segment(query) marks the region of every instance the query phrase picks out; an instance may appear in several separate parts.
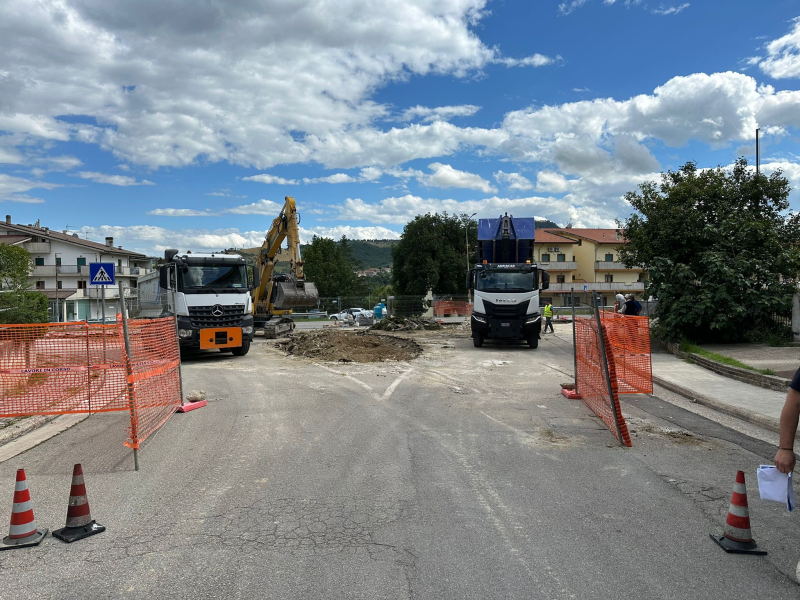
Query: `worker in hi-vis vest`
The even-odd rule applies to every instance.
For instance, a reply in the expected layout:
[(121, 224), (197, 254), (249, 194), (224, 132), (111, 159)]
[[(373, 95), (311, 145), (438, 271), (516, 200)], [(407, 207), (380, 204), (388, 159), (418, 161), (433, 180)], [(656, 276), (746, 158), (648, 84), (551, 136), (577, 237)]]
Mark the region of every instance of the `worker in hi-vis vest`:
[(552, 322), (552, 318), (553, 314), (551, 302), (547, 301), (545, 305), (544, 310), (545, 322), (544, 333), (547, 333), (547, 328), (549, 327), (551, 333), (554, 333)]

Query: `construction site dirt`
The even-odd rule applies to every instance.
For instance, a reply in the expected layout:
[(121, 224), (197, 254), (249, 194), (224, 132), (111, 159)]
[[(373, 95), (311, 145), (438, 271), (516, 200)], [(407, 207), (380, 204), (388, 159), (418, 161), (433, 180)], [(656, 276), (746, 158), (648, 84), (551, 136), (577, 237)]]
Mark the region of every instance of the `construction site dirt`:
[(276, 346), (288, 354), (325, 362), (347, 362), (365, 363), (391, 361), (406, 361), (414, 359), (422, 353), (422, 348), (413, 340), (395, 335), (381, 334), (368, 331), (338, 330), (325, 329), (306, 332), (295, 332), (288, 337), (277, 342)]

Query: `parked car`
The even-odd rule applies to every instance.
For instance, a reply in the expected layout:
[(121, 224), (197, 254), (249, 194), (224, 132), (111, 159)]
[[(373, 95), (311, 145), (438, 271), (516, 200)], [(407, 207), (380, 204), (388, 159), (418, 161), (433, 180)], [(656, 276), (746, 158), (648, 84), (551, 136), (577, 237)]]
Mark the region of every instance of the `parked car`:
[(337, 321), (340, 320), (348, 320), (347, 315), (351, 315), (354, 320), (362, 315), (366, 317), (371, 317), (372, 315), (371, 311), (368, 311), (362, 308), (349, 308), (337, 313), (332, 314), (329, 316), (329, 320)]

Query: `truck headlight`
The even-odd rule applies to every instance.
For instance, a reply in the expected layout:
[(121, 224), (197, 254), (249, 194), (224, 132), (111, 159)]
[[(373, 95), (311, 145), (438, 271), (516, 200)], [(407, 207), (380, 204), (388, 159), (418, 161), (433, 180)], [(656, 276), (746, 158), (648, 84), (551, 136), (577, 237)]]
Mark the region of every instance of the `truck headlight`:
[(529, 317), (528, 317), (525, 322), (527, 324), (534, 323), (540, 320), (541, 319), (541, 315), (537, 315)]
[(483, 316), (473, 313), (472, 316), (473, 319), (480, 323), (485, 323), (487, 322), (485, 318)]
[(253, 326), (246, 326), (242, 328), (242, 333), (246, 335), (252, 334), (253, 332)]
[(180, 338), (191, 338), (192, 336), (192, 330), (190, 329), (178, 329), (178, 334)]

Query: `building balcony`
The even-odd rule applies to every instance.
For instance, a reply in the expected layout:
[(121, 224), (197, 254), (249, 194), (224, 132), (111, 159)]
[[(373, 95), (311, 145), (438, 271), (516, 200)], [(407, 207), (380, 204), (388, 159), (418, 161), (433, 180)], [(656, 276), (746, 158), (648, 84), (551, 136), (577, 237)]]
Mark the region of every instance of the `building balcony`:
[(595, 261), (595, 271), (625, 271), (640, 272), (644, 269), (637, 267), (627, 268), (623, 263), (617, 262), (599, 261)]
[(27, 251), (31, 253), (42, 254), (49, 254), (51, 250), (51, 246), (50, 242), (26, 242), (22, 245)]
[(631, 283), (617, 282), (571, 282), (567, 283), (551, 283), (548, 289), (542, 293), (555, 292), (568, 292), (573, 289), (576, 293), (587, 291), (591, 291), (614, 292), (618, 291), (625, 292), (644, 292), (644, 282), (635, 282)]
[[(97, 300), (102, 299), (102, 291), (99, 286), (93, 286), (88, 288), (77, 289), (73, 295), (69, 297), (69, 300), (77, 300), (86, 299)], [(106, 286), (105, 299), (110, 300), (119, 299), (119, 288), (116, 286)], [(133, 298), (137, 297), (137, 288), (126, 288), (124, 289), (125, 298)]]
[(549, 262), (538, 262), (537, 265), (539, 268), (548, 271), (571, 271), (577, 269), (577, 261), (551, 261)]
[[(150, 269), (140, 267), (114, 266), (114, 275), (126, 277), (137, 277), (148, 273)], [(84, 265), (77, 267), (80, 269), (79, 274), (85, 277), (89, 277), (89, 265)], [(69, 271), (69, 274), (77, 274), (77, 271)], [(76, 267), (61, 267), (63, 268), (76, 269)]]
[(56, 265), (38, 265), (33, 267), (30, 276), (31, 277), (55, 277), (56, 273)]

